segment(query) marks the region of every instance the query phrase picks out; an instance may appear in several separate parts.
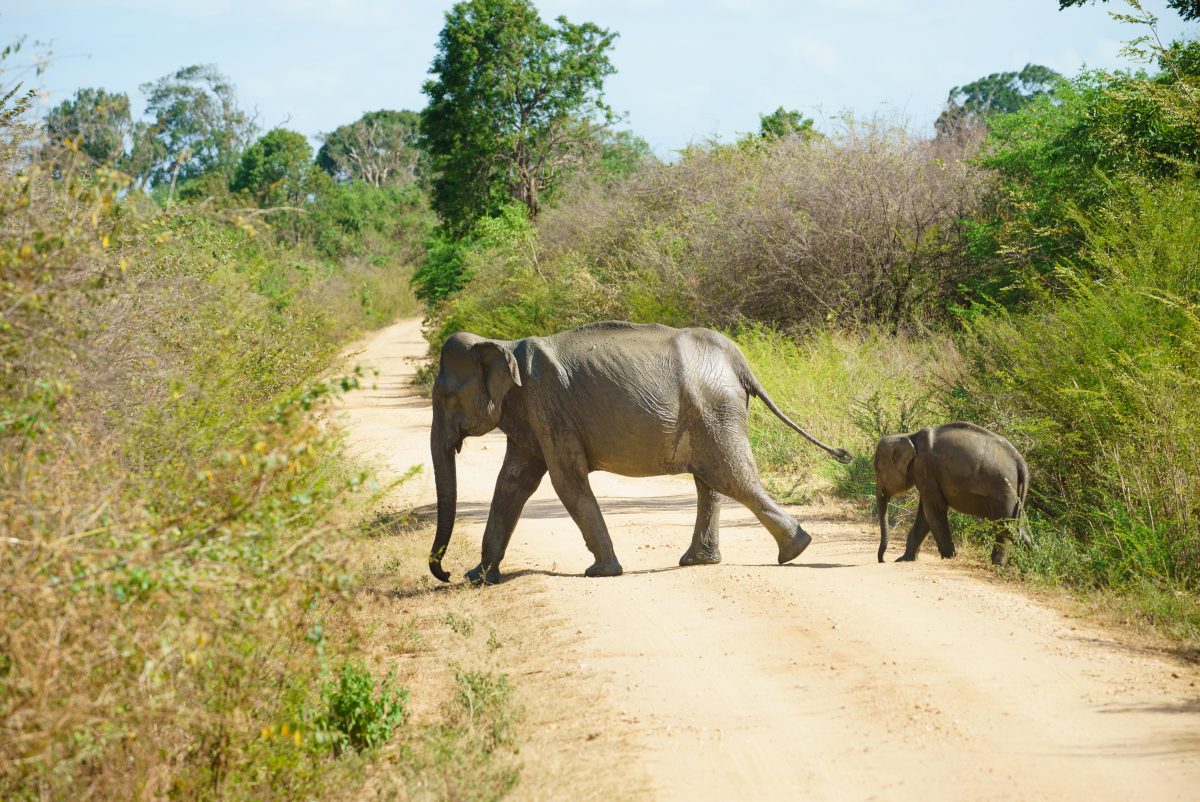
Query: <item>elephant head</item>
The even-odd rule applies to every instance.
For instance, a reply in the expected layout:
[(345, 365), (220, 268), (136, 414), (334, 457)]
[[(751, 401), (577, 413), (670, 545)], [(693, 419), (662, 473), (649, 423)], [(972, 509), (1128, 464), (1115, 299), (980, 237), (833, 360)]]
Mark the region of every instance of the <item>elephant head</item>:
[(916, 454), (916, 449), (909, 435), (896, 434), (883, 437), (878, 443), (874, 457), (874, 473), (876, 485), (877, 506), (880, 522), (880, 544), (878, 552), (878, 560), (882, 563), (888, 542), (888, 504), (891, 497), (902, 494), (913, 486), (912, 464)]
[(430, 445), (434, 468), (438, 511), (436, 533), (429, 560), (430, 570), (441, 582), (449, 581), (449, 574), (440, 566), (454, 527), (457, 489), (455, 457), (466, 437), (486, 434), (498, 426), (505, 397), (513, 387), (520, 387), (522, 383), (516, 360), (506, 345), (463, 332), (451, 336), (442, 347), (439, 371), (433, 387), (433, 416)]

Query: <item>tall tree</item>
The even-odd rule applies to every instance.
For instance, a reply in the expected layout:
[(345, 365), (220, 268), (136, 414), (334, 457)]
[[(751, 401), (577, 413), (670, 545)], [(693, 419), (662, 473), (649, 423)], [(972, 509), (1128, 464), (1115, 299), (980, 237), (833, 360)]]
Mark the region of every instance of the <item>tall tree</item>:
[(242, 155), (230, 184), (231, 191), (245, 193), (261, 207), (302, 205), (316, 188), (321, 177), (328, 182), (312, 162), (312, 148), (302, 134), (282, 128), (276, 128), (263, 135)]
[[(1167, 6), (1173, 9), (1185, 20), (1191, 21), (1200, 20), (1200, 0), (1167, 0)], [(1095, 0), (1059, 0), (1059, 9), (1063, 10), (1070, 7), (1076, 7), (1095, 2)]]
[(148, 96), (147, 113), (154, 120), (143, 148), (151, 152), (150, 182), (157, 184), (187, 180), (214, 170), (231, 179), (242, 154), (253, 140), (256, 130), (255, 121), (238, 107), (235, 86), (212, 65), (196, 65), (183, 68), (152, 83), (143, 84), (139, 89)]
[(421, 116), (421, 140), (433, 163), (433, 204), (450, 231), (465, 231), (476, 218), (495, 212), (509, 197), (522, 202), (533, 217), (538, 213), (540, 193), (552, 185), (564, 169), (578, 162), (597, 142), (596, 129), (611, 121), (611, 111), (602, 101), (603, 81), (614, 71), (607, 54), (617, 35), (592, 23), (573, 24), (559, 16), (554, 27), (543, 22), (530, 0), (463, 0), (447, 11), (430, 72), (435, 76), (422, 87), (430, 101)]
[[(228, 188), (233, 192), (248, 197), (259, 207), (273, 210), (267, 215), (270, 222), (288, 235), (293, 242), (299, 242), (304, 224), (303, 213), (310, 202), (333, 182), (312, 161), (312, 148), (302, 134), (281, 128), (274, 128), (253, 143), (241, 157)], [(203, 177), (196, 182), (203, 183)]]
[(66, 100), (51, 109), (46, 118), (46, 134), (51, 143), (58, 144), (73, 141), (78, 142), (79, 150), (95, 162), (105, 164), (115, 164), (125, 155), (133, 128), (128, 95), (121, 93), (111, 93), (101, 88), (80, 88), (73, 98)]
[(353, 123), (341, 126), (325, 136), (316, 158), (317, 165), (337, 181), (360, 180), (375, 186), (402, 186), (420, 178), (425, 166), (418, 142), (420, 115), (412, 111), (379, 110), (367, 113)]
[(782, 139), (797, 137), (807, 140), (819, 135), (813, 128), (814, 120), (805, 116), (802, 112), (795, 110), (788, 110), (781, 106), (771, 113), (760, 115), (760, 136), (765, 139)]
[(1039, 97), (1050, 93), (1062, 76), (1048, 67), (1028, 63), (1021, 71), (994, 73), (962, 86), (953, 87), (949, 92), (945, 108), (935, 123), (935, 127), (939, 133), (946, 133), (967, 120), (984, 120), (992, 115), (1016, 112)]

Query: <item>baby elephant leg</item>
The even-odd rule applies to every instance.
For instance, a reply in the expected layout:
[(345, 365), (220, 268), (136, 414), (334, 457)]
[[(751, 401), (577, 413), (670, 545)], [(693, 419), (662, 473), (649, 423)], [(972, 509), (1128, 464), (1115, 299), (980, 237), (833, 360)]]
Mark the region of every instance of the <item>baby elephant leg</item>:
[(924, 513), (936, 542), (939, 553), (943, 559), (955, 557), (955, 549), (949, 525), (948, 514), (949, 506), (940, 493), (930, 493), (928, 498), (923, 497)]
[(896, 562), (907, 561), (916, 561), (920, 548), (930, 529), (924, 513), (923, 498), (919, 503), (914, 522), (907, 537), (905, 550), (901, 556), (897, 558)]

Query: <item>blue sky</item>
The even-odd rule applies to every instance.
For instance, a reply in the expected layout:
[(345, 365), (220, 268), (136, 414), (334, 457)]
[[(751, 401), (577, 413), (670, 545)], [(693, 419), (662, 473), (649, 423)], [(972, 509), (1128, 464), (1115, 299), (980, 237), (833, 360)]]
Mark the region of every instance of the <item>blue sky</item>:
[[(728, 140), (758, 127), (758, 115), (781, 106), (801, 109), (829, 131), (840, 113), (898, 115), (920, 130), (929, 130), (951, 87), (1033, 61), (1071, 75), (1083, 67), (1129, 66), (1117, 53), (1134, 29), (1111, 19), (1106, 11), (1124, 9), (1120, 0), (1059, 12), (1055, 0), (593, 0), (542, 0), (536, 4), (545, 19), (565, 15), (574, 22), (591, 21), (620, 33), (611, 57), (618, 71), (606, 84), (606, 97), (614, 109), (627, 115), (625, 126), (647, 139), (660, 157), (713, 135)], [(57, 104), (85, 85), (130, 93), (136, 111), (145, 107), (137, 86), (191, 64), (213, 63), (236, 83), (243, 107), (257, 111), (261, 128), (284, 125), (314, 138), (373, 109), (423, 107), (422, 88), (449, 0), (2, 0), (0, 7), (0, 45), (24, 33), (32, 40), (53, 41), (54, 62), (40, 80), (46, 104)], [(1163, 38), (1200, 35), (1200, 25), (1186, 25), (1160, 0), (1146, 0), (1146, 7), (1160, 16)]]

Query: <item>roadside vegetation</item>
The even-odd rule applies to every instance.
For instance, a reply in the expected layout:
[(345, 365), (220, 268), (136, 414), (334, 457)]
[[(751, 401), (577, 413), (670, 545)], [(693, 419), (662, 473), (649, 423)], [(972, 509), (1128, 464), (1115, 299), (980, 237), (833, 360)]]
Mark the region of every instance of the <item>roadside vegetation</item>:
[(408, 283), (431, 223), (428, 201), (412, 169), (372, 169), (376, 184), (354, 173), (353, 140), (317, 166), (305, 137), (278, 129), (259, 137), (208, 126), (215, 118), (249, 126), (241, 113), (210, 116), (213, 107), (236, 108), (234, 89), (212, 68), (192, 68), (162, 79), (149, 96), (171, 110), (149, 131), (130, 121), (127, 99), (84, 89), (40, 122), (29, 114), (36, 97), (12, 70), (0, 75), (0, 571), (0, 799), (332, 799), (356, 797), (367, 782), (411, 798), (493, 799), (513, 783), (511, 724), (517, 713), (502, 675), (466, 660), (434, 700), (412, 695), (409, 676), (359, 648), (361, 628), (348, 610), (365, 586), (348, 553), (371, 536), (358, 525), (372, 496), (370, 477), (344, 459), (327, 419), (330, 401), (373, 377), (340, 362), (339, 353), (360, 333), (420, 310)]

